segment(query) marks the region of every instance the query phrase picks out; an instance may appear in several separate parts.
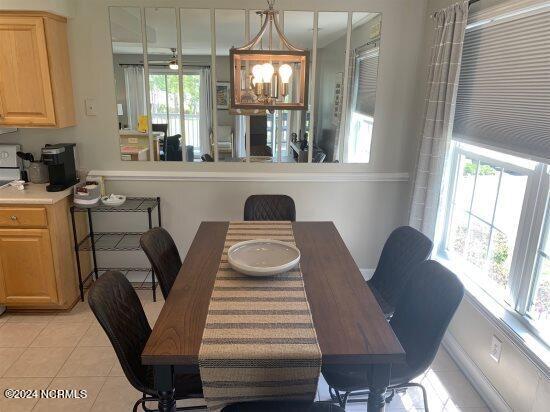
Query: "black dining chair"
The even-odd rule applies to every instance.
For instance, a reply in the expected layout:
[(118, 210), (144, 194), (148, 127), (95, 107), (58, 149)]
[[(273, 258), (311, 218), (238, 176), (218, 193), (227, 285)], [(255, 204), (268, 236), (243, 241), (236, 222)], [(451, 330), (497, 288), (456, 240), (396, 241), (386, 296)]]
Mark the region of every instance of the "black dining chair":
[(246, 199), (244, 210), (244, 221), (295, 221), (296, 217), (295, 204), (292, 198), (286, 195), (252, 195)]
[(149, 230), (142, 235), (140, 239), (140, 245), (148, 258), (155, 273), (158, 279), (164, 299), (167, 298), (178, 273), (182, 265), (182, 262), (177, 248), (173, 239), (167, 230), (161, 227), (157, 227)]
[[(92, 311), (108, 337), (114, 349), (126, 377), (131, 385), (144, 395), (134, 403), (133, 412), (137, 411), (140, 405), (146, 411), (151, 410), (145, 407), (145, 402), (159, 402), (159, 396), (154, 384), (153, 367), (141, 364), (141, 354), (151, 333), (151, 329), (138, 296), (130, 283), (120, 272), (112, 271), (106, 271), (92, 286), (88, 295), (88, 301)], [(174, 378), (175, 386), (175, 399), (181, 399), (202, 398), (202, 384), (199, 374), (176, 374)], [(184, 407), (177, 410), (186, 410), (194, 409), (198, 407)]]
[(411, 276), (411, 268), (429, 258), (434, 245), (431, 240), (419, 231), (409, 226), (403, 226), (394, 230), (388, 238), (384, 246), (376, 269), (372, 277), (368, 283), (380, 306), (386, 317), (389, 319), (393, 313), (400, 297)]
[[(428, 260), (415, 266), (409, 281), (390, 321), (390, 325), (405, 351), (406, 357), (405, 363), (392, 365), (389, 391), (385, 402), (389, 403), (398, 389), (406, 389), (410, 387), (418, 387), (422, 389), (425, 411), (429, 412), (425, 388), (421, 384), (410, 381), (426, 371), (435, 358), (444, 334), (463, 297), (464, 291), (463, 285), (453, 273), (435, 261)], [(324, 365), (321, 372), (329, 386), (330, 394), (344, 407), (350, 394), (354, 396), (368, 394), (369, 374), (363, 366), (340, 366)], [(363, 401), (355, 398), (354, 402)]]
[(222, 412), (345, 412), (345, 410), (334, 404), (323, 402), (319, 402), (315, 403), (302, 401), (256, 401), (254, 402), (246, 402), (234, 404), (227, 406), (222, 409)]

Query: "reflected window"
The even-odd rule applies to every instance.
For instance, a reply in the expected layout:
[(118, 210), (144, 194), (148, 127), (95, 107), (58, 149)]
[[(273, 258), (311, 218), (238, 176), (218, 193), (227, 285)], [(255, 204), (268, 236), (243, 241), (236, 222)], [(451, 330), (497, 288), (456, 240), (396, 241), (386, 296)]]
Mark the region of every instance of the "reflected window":
[(381, 20), (380, 15), (357, 12), (353, 14), (351, 38), (351, 55), (349, 73), (349, 90), (347, 114), (347, 131), (343, 146), (340, 154), (344, 162), (351, 163), (368, 163), (370, 159), (370, 151), (374, 124), (377, 82), (379, 61), (379, 45)]
[(348, 142), (346, 150), (346, 161), (352, 163), (368, 163), (370, 159), (370, 151), (374, 121), (374, 117), (376, 94), (376, 82), (377, 78), (379, 49), (375, 48), (358, 50), (354, 59), (352, 92), (351, 97), (350, 118), (350, 122)]

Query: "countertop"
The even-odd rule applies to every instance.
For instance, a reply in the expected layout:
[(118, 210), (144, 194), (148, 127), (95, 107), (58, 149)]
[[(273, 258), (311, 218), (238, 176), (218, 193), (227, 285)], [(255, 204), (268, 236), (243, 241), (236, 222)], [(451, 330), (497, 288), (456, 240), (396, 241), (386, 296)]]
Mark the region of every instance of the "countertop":
[(13, 187), (8, 187), (0, 189), (0, 205), (7, 204), (54, 204), (68, 196), (72, 195), (72, 187), (60, 192), (50, 192), (46, 191), (46, 184), (37, 184), (29, 183), (25, 185), (25, 190), (21, 191)]

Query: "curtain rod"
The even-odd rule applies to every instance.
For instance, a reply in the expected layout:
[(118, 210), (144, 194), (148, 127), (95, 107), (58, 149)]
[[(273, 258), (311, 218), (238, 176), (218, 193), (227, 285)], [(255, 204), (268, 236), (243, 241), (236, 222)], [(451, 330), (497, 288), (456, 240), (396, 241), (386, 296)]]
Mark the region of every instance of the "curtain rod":
[[(474, 4), (482, 0), (469, 0), (468, 3), (468, 8)], [(430, 14), (430, 16), (432, 19), (436, 17), (437, 13), (437, 11), (434, 11), (434, 12)]]

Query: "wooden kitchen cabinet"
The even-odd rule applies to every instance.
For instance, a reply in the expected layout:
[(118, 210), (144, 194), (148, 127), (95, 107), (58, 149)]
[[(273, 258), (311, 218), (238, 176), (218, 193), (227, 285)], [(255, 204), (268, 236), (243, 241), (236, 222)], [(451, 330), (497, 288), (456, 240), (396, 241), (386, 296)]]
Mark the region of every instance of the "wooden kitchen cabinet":
[[(79, 294), (73, 245), (72, 225), (70, 221), (69, 208), (72, 202), (70, 196), (51, 204), (0, 204), (0, 305), (5, 305), (11, 310), (69, 309), (79, 300)], [(86, 232), (85, 221), (77, 221), (78, 232)], [(81, 256), (81, 259), (89, 269), (89, 255)], [(82, 215), (81, 220), (86, 219)]]
[(66, 18), (45, 12), (20, 12), (0, 11), (0, 126), (31, 127), (48, 127), (59, 128), (76, 125), (66, 29), (67, 22)]
[(50, 236), (48, 229), (0, 229), (0, 300), (8, 304), (27, 304), (31, 305), (58, 304), (58, 299)]

